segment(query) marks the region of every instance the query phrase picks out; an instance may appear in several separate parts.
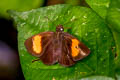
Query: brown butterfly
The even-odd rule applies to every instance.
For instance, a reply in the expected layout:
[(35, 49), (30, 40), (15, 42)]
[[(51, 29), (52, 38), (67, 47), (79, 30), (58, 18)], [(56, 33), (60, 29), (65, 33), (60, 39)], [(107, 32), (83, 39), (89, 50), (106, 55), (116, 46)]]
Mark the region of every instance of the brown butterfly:
[(56, 32), (52, 32), (48, 31), (49, 32), (42, 32), (29, 38), (25, 41), (25, 45), (28, 52), (34, 56), (38, 57), (43, 63), (47, 65), (51, 65), (57, 63), (57, 62), (63, 66), (72, 66), (77, 61), (82, 59), (87, 56), (90, 52), (90, 50), (81, 42), (76, 38), (73, 36), (65, 32), (64, 33), (64, 29), (62, 25), (58, 25), (56, 28)]

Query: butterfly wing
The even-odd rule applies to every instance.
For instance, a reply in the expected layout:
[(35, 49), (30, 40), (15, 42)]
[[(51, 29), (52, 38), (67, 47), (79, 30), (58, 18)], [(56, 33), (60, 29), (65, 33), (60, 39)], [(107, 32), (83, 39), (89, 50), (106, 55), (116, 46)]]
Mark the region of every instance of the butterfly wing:
[(43, 54), (44, 47), (49, 43), (49, 41), (53, 35), (55, 33), (53, 32), (43, 32), (41, 33), (40, 33), (31, 37), (26, 40), (24, 44), (28, 52), (34, 56), (39, 57)]
[(63, 39), (61, 45), (62, 43), (62, 46), (61, 51), (62, 51), (59, 57), (59, 60), (58, 61), (61, 65), (66, 67), (71, 66), (76, 63), (74, 62), (76, 61), (73, 61), (71, 54), (71, 49), (70, 48), (71, 44), (71, 40), (67, 38), (63, 38), (65, 37), (61, 38)]
[(54, 36), (52, 37), (51, 38), (48, 42), (46, 46), (44, 48), (43, 55), (40, 56), (40, 60), (45, 64), (50, 65), (55, 64), (57, 62), (58, 56), (57, 57), (55, 48), (56, 46), (54, 42)]
[(67, 33), (64, 33), (64, 39), (66, 40), (64, 40), (67, 45), (66, 44), (67, 48), (70, 48), (67, 50), (71, 51), (69, 53), (70, 57), (72, 57), (73, 61), (77, 61), (80, 60), (89, 55), (90, 51), (88, 47), (86, 46), (76, 38), (71, 35)]
[(35, 35), (29, 38), (25, 41), (25, 45), (28, 52), (34, 56), (41, 58), (40, 59), (44, 64), (51, 65), (57, 62), (57, 56), (53, 53), (55, 53), (54, 47), (55, 49), (54, 38), (54, 32), (42, 32), (42, 33)]
[[(90, 52), (90, 50), (82, 43), (77, 39), (71, 35), (67, 33), (63, 33), (63, 37), (59, 38), (62, 40), (55, 40), (55, 38), (56, 38), (54, 34), (56, 33), (53, 32), (42, 32), (42, 33), (35, 35), (29, 38), (25, 41), (25, 45), (28, 52), (34, 56), (39, 57), (40, 59), (44, 64), (51, 65), (57, 62), (58, 61), (61, 65), (66, 66), (70, 66), (76, 63), (74, 62), (83, 58), (89, 54)], [(58, 45), (57, 46), (56, 41), (58, 41)], [(61, 46), (63, 47), (60, 47)]]

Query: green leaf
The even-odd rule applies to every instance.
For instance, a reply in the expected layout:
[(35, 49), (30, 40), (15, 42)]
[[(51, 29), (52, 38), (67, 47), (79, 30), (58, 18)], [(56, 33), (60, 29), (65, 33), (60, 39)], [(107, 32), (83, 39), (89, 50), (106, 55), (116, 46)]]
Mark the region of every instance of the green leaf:
[[(106, 18), (108, 7), (109, 9), (110, 0), (86, 0), (86, 1), (91, 8), (97, 13), (104, 19)], [(116, 0), (114, 0), (114, 1), (115, 1)]]
[(86, 0), (86, 1), (93, 10), (100, 15), (103, 19), (107, 19), (108, 23), (111, 25), (112, 29), (117, 30), (115, 31), (120, 32), (120, 21), (119, 23), (120, 19), (120, 7), (119, 3), (120, 5), (120, 0)]
[(116, 80), (114, 79), (109, 77), (103, 76), (91, 76), (89, 77), (80, 79), (83, 80)]
[(100, 15), (104, 20), (105, 18), (105, 20), (109, 26), (113, 34), (116, 45), (116, 55), (115, 59), (116, 67), (120, 68), (120, 0), (86, 0), (86, 1), (94, 11)]
[[(116, 45), (116, 51), (117, 49), (116, 54), (115, 62), (116, 64), (116, 74), (119, 76), (120, 74), (120, 0), (111, 0), (110, 7), (108, 11), (107, 17), (107, 21), (110, 26), (111, 30), (112, 30)], [(119, 77), (118, 78), (120, 79)]]
[(0, 3), (0, 17), (3, 17), (8, 18), (8, 14), (5, 12), (9, 9), (21, 11), (25, 11), (28, 10), (39, 7), (39, 6), (43, 6), (42, 5), (44, 1), (45, 0), (1, 0)]
[[(9, 13), (14, 19), (17, 24), (18, 28), (18, 45), (20, 58), (23, 72), (26, 80), (55, 80), (66, 80), (75, 79), (75, 80), (92, 75), (102, 75), (107, 76), (114, 77), (114, 52), (112, 52), (112, 47), (116, 46), (115, 45), (112, 34), (108, 27), (100, 17), (90, 9), (88, 8), (78, 6), (62, 5), (54, 5), (56, 6), (52, 6), (36, 9), (29, 11), (25, 12), (21, 12), (9, 11)], [(50, 66), (45, 65), (40, 61), (32, 63), (32, 60), (36, 59), (36, 57), (30, 55), (27, 51), (24, 45), (25, 40), (33, 35), (41, 32), (50, 31), (55, 31), (56, 26), (58, 25), (61, 24), (65, 26), (63, 27), (71, 27), (68, 30), (65, 28), (65, 31), (71, 34), (76, 37), (80, 40), (87, 46), (90, 48), (91, 52), (91, 54), (87, 57), (82, 60), (77, 62), (74, 66), (70, 67), (63, 67), (58, 64), (57, 64)]]
[(107, 18), (107, 20), (111, 26), (111, 28), (120, 33), (120, 0), (111, 0), (110, 7), (108, 11)]
[[(116, 75), (116, 80), (120, 80), (120, 75)], [(119, 71), (120, 71), (120, 70), (119, 69)]]
[(116, 80), (120, 80), (120, 64), (119, 64), (116, 69)]

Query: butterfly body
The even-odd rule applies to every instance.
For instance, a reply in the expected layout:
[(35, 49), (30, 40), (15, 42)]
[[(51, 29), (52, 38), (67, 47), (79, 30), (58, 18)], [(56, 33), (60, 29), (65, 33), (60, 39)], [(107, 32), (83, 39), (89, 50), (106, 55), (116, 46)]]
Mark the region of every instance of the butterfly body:
[(70, 66), (76, 63), (76, 61), (77, 61), (87, 56), (90, 52), (90, 50), (82, 43), (76, 38), (73, 36), (65, 32), (64, 33), (64, 29), (62, 25), (60, 25), (56, 27), (56, 32), (50, 32), (52, 31), (47, 32), (43, 32), (33, 36), (29, 38), (25, 41), (25, 45), (28, 52), (34, 56), (38, 57), (44, 64), (51, 65), (57, 63), (57, 62), (63, 66)]

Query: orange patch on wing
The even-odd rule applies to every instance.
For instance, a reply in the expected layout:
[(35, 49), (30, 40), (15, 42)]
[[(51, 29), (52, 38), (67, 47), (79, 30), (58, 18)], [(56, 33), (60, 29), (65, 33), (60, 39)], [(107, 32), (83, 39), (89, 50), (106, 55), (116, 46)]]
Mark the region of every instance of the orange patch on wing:
[(33, 51), (37, 52), (36, 53), (36, 54), (40, 54), (41, 50), (42, 52), (41, 41), (41, 36), (39, 35), (37, 35), (33, 37)]
[(79, 46), (77, 45), (79, 45), (79, 41), (76, 39), (72, 39), (72, 47), (71, 45), (72, 52), (72, 56), (75, 57), (79, 54), (80, 50)]

